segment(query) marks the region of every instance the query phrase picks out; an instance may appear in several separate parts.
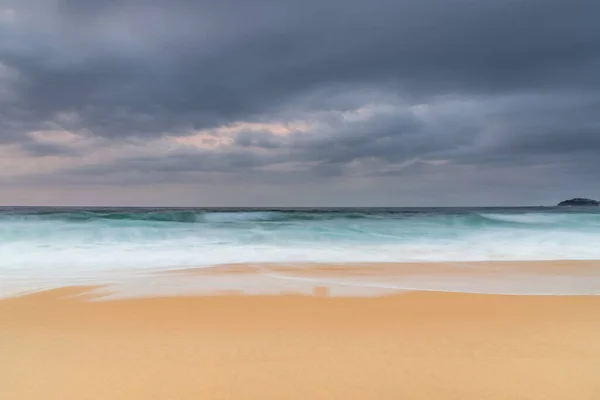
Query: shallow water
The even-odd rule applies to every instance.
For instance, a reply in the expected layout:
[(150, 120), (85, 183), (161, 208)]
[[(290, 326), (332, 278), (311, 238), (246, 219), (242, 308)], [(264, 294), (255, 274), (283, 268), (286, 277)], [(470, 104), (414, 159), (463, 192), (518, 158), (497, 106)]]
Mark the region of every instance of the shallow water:
[(600, 207), (574, 208), (538, 207), (534, 208), (438, 208), (298, 209), (104, 208), (0, 208), (0, 294), (13, 293), (20, 288), (46, 288), (69, 284), (85, 284), (145, 276), (159, 270), (209, 266), (232, 263), (313, 262), (328, 263), (365, 262), (487, 261), (500, 260), (600, 260)]

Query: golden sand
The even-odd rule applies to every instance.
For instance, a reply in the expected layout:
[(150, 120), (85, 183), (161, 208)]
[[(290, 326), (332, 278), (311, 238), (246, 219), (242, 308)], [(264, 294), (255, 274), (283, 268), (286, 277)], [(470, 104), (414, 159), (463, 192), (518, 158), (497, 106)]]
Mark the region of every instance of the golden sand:
[(0, 301), (0, 400), (201, 400), (224, 399), (289, 400), (418, 399), (436, 400), (453, 399), (541, 399), (600, 400), (600, 296), (506, 296), (439, 293), (411, 293), (379, 298), (327, 298), (327, 288), (315, 288), (315, 296), (225, 296), (162, 298), (93, 302), (73, 295), (85, 293), (85, 289), (69, 288)]

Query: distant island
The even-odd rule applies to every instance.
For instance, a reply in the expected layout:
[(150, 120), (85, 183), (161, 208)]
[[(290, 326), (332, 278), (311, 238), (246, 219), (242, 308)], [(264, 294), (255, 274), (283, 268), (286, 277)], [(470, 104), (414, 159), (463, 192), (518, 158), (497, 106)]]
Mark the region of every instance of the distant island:
[(558, 204), (558, 206), (600, 206), (600, 202), (595, 200), (584, 198), (574, 198), (569, 200), (563, 201)]

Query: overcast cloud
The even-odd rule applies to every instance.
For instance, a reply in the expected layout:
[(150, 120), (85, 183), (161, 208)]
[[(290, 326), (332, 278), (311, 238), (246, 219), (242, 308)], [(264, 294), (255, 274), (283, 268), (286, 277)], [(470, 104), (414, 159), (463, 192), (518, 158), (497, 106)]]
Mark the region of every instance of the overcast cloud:
[(0, 204), (180, 205), (243, 206), (360, 206), (526, 205), (551, 204), (573, 196), (600, 197), (600, 2), (592, 0), (304, 0), (67, 0), (0, 0)]

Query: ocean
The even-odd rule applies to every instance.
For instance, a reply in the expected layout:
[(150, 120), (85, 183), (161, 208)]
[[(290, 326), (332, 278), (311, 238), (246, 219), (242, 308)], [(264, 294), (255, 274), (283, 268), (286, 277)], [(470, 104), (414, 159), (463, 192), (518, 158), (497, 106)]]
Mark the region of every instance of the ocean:
[(161, 271), (239, 263), (336, 263), (508, 261), (547, 260), (600, 260), (600, 207), (454, 208), (306, 208), (299, 209), (213, 208), (94, 208), (0, 207), (0, 296), (25, 290), (44, 289), (68, 284), (99, 283), (121, 277), (136, 277)]

